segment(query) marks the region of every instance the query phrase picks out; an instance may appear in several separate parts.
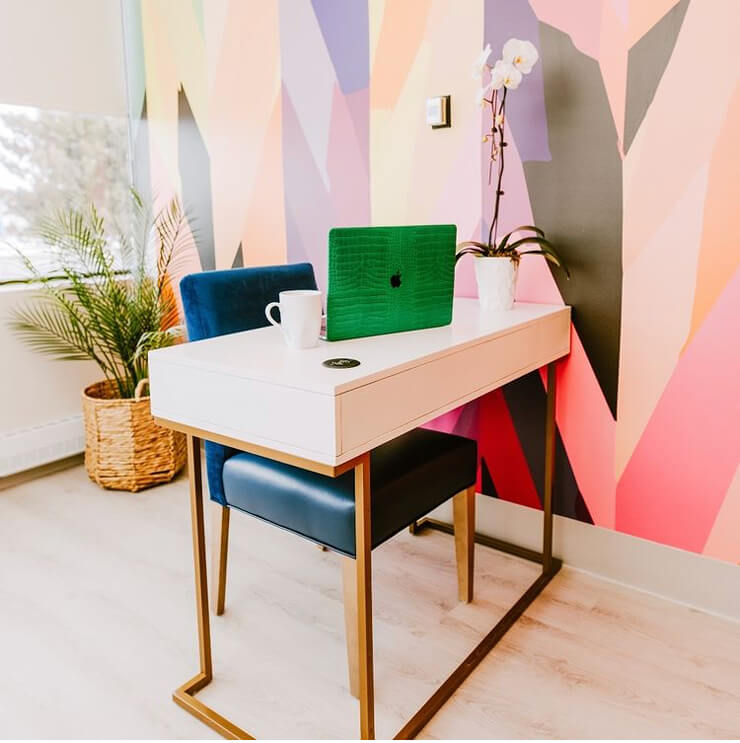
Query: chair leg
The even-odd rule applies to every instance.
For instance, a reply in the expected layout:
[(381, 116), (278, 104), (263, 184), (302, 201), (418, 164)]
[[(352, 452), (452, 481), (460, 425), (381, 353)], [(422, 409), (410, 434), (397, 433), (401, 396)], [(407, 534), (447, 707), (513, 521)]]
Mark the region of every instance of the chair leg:
[(357, 578), (355, 560), (349, 557), (341, 556), (342, 570), (343, 597), (347, 655), (350, 692), (355, 698), (359, 698), (359, 664), (357, 598)]
[(228, 547), (230, 509), (218, 503), (211, 501), (212, 539), (211, 551), (212, 563), (211, 604), (213, 612), (217, 615), (223, 614), (225, 605), (226, 582)]
[(453, 501), (453, 513), (455, 544), (458, 580), (458, 596), (460, 601), (467, 603), (473, 601), (474, 575), (475, 514), (475, 486), (472, 486), (454, 496)]

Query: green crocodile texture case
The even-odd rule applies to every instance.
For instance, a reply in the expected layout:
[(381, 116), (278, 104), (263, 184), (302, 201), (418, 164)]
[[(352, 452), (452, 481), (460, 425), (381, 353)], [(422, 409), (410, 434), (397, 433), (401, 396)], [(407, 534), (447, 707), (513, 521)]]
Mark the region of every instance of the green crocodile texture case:
[(456, 233), (456, 225), (424, 225), (420, 226), (335, 228), (329, 231), (329, 251), (327, 313), (327, 340), (338, 340), (441, 326), (451, 323), (454, 280)]

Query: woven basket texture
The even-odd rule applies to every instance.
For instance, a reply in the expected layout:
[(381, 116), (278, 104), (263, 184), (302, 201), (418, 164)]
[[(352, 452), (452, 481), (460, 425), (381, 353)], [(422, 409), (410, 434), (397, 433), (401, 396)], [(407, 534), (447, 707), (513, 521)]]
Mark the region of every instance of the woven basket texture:
[(184, 465), (186, 457), (185, 435), (157, 425), (151, 416), (149, 395), (126, 399), (117, 398), (114, 383), (103, 381), (92, 384), (83, 391), (82, 398), (86, 438), (85, 465), (90, 479), (105, 488), (135, 492), (157, 484), (169, 482)]

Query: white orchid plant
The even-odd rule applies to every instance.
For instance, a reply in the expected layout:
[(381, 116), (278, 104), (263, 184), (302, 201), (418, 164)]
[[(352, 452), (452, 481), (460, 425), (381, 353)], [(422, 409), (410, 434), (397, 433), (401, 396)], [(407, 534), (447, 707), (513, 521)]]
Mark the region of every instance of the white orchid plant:
[[(511, 38), (503, 46), (502, 57), (492, 65), (488, 61), (492, 52), (490, 44), (486, 45), (473, 66), (473, 77), (482, 80), (482, 86), (476, 94), (476, 102), (481, 108), (490, 107), (491, 119), (491, 129), (483, 138), (483, 143), (490, 143), (490, 153), (488, 183), (492, 185), (494, 163), (497, 167), (497, 178), (492, 218), (487, 242), (468, 241), (458, 244), (457, 259), (467, 254), (486, 257), (508, 257), (517, 264), (522, 255), (533, 254), (543, 255), (547, 260), (564, 270), (568, 277), (568, 271), (541, 229), (532, 225), (519, 226), (498, 240), (498, 228), (500, 201), (503, 195), (502, 182), (504, 170), (506, 103), (508, 91), (517, 89), (526, 75), (531, 72), (539, 57), (536, 47), (529, 41)], [(530, 233), (522, 237), (513, 237), (519, 233)], [(530, 245), (532, 249), (522, 249)]]

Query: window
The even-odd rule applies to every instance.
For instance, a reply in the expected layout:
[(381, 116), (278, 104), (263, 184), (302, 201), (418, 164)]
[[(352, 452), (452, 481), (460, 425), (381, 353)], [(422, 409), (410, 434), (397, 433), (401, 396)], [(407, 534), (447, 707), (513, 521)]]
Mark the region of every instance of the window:
[(39, 221), (53, 215), (56, 210), (72, 205), (81, 206), (94, 202), (108, 222), (125, 223), (130, 205), (129, 193), (130, 175), (128, 123), (123, 117), (83, 115), (22, 106), (0, 105), (0, 284), (24, 279), (28, 275), (16, 252), (16, 248), (33, 261), (35, 265), (50, 275), (54, 274), (54, 262), (52, 254), (37, 237)]

